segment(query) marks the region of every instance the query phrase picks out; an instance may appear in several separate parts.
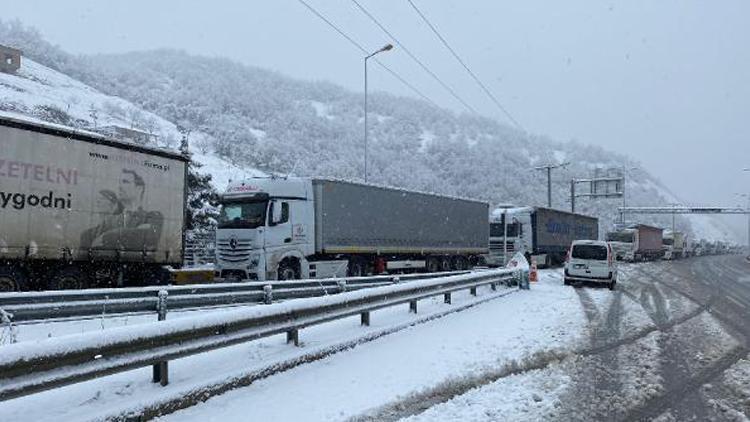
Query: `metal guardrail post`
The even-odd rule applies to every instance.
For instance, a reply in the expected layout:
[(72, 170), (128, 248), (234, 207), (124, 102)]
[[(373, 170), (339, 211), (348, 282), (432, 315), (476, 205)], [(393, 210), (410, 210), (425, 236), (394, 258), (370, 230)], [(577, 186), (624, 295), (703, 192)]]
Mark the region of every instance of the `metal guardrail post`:
[(497, 289), (497, 284), (496, 282), (492, 282), (490, 285), (492, 291), (496, 291)]
[[(153, 365), (153, 371), (152, 382), (159, 382), (162, 386), (166, 386), (168, 383), (168, 361), (162, 361)], [(156, 308), (158, 316), (158, 321), (162, 321), (166, 320), (167, 310), (167, 303), (168, 293), (165, 289), (158, 292), (158, 299)]]
[(287, 343), (293, 343), (295, 347), (296, 346), (299, 346), (299, 333), (298, 329), (293, 329), (288, 331), (287, 332), (287, 337), (286, 335)]
[(409, 311), (416, 314), (417, 312), (417, 301), (415, 300), (409, 302)]
[(444, 303), (447, 304), (451, 304), (452, 302), (451, 297), (451, 293), (445, 293), (444, 296)]
[(271, 304), (273, 301), (273, 287), (270, 285), (266, 285), (263, 287), (264, 297), (264, 304)]
[(346, 280), (340, 280), (337, 282), (339, 293), (343, 293), (347, 291), (347, 284)]
[(470, 294), (473, 296), (477, 296), (477, 288), (475, 287), (471, 287), (470, 290)]
[(364, 326), (370, 326), (370, 311), (361, 313), (361, 325)]

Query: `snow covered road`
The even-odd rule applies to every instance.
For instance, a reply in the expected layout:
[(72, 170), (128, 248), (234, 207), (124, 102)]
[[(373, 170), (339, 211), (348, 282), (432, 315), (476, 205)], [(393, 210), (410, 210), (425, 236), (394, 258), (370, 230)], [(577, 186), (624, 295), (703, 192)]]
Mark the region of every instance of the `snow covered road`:
[(637, 420), (683, 421), (688, 420), (747, 420), (750, 403), (749, 328), (745, 322), (750, 316), (750, 264), (738, 257), (722, 256), (622, 266), (617, 291), (587, 286), (563, 287), (560, 270), (541, 271), (542, 279), (528, 291), (481, 289), (477, 298), (465, 293), (454, 295), (452, 306), (443, 304), (441, 298), (423, 301), (416, 316), (399, 307), (373, 312), (371, 327), (360, 327), (356, 317), (302, 330), (300, 347), (287, 346), (282, 335), (170, 362), (171, 384), (163, 388), (149, 382), (149, 369), (138, 370), (1, 403), (0, 413), (12, 420), (92, 420), (150, 409), (146, 414), (153, 417), (155, 410), (182, 397), (200, 397), (202, 391), (212, 391), (205, 402), (161, 417), (165, 421), (242, 421), (250, 419), (277, 421), (356, 421)]

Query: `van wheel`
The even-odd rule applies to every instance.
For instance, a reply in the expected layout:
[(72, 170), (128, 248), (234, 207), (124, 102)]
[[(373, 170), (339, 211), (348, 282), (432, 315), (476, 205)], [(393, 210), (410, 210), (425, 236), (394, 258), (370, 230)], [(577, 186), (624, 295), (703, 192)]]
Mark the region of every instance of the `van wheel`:
[(615, 289), (616, 283), (617, 282), (613, 280), (613, 281), (610, 282), (608, 288), (609, 286), (609, 290), (614, 291)]
[(0, 268), (0, 292), (10, 292), (19, 291), (23, 285), (25, 287), (25, 277), (22, 272), (10, 266), (4, 266)]
[(89, 284), (86, 276), (76, 267), (64, 267), (57, 271), (47, 285), (47, 290), (75, 290), (87, 288)]
[(571, 283), (569, 279), (565, 278), (564, 279), (564, 285), (566, 286), (570, 286)]

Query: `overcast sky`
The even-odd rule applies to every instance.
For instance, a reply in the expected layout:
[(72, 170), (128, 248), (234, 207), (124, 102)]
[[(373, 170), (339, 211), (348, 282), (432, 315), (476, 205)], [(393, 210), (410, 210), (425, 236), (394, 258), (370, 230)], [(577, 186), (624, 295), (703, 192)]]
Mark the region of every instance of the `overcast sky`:
[[(750, 173), (740, 169), (750, 166), (750, 2), (746, 0), (692, 1), (686, 0), (596, 1), (413, 0), (500, 101), (528, 131), (561, 140), (574, 139), (632, 155), (689, 203), (737, 205), (741, 200), (735, 193), (750, 192)], [(252, 1), (180, 0), (110, 2), (97, 0), (2, 0), (2, 18), (17, 18), (38, 28), (50, 41), (74, 53), (100, 53), (174, 47), (198, 54), (230, 57), (244, 63), (269, 68), (301, 79), (325, 79), (354, 90), (362, 90), (362, 54), (295, 0)], [(359, 0), (398, 39), (481, 114), (508, 122), (415, 14), (407, 0)], [(348, 0), (306, 0), (360, 43), (373, 51), (391, 40)], [(398, 48), (379, 57), (440, 105), (459, 111), (464, 108)], [(392, 77), (373, 67), (370, 81), (372, 89), (414, 95)]]

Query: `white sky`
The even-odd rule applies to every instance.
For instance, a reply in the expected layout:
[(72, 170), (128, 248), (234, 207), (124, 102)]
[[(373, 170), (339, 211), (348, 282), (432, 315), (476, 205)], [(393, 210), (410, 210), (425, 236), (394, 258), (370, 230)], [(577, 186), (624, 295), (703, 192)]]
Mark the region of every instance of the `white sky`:
[[(507, 0), (443, 1), (413, 0), (526, 130), (561, 140), (575, 139), (631, 155), (690, 203), (738, 205), (743, 200), (734, 193), (750, 192), (750, 173), (740, 171), (750, 165), (750, 2), (743, 0), (698, 1), (694, 0), (565, 1)], [(304, 79), (324, 79), (361, 92), (362, 88), (362, 54), (295, 0), (254, 1), (140, 0), (117, 2), (94, 0), (0, 0), (1, 19), (16, 18), (39, 29), (49, 40), (74, 53), (101, 53), (173, 47), (197, 54), (223, 56)], [(363, 5), (428, 66), (482, 114), (506, 121), (413, 11), (406, 0), (360, 0)], [(374, 50), (390, 40), (348, 0), (306, 0), (362, 44)], [(440, 105), (459, 111), (463, 108), (398, 48), (380, 57)], [(373, 67), (370, 82), (372, 88), (411, 96), (399, 82)]]

